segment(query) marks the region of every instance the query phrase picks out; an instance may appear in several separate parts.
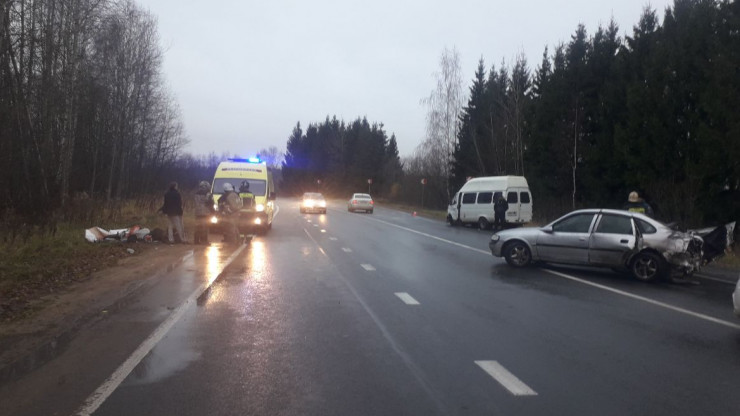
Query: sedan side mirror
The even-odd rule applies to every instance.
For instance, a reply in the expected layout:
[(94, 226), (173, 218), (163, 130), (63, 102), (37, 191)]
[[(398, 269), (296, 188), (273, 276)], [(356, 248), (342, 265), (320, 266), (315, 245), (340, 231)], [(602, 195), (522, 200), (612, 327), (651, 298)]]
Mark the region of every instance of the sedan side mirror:
[(541, 230), (542, 231), (549, 234), (553, 233), (554, 231), (552, 226), (544, 226), (546, 227), (542, 227)]

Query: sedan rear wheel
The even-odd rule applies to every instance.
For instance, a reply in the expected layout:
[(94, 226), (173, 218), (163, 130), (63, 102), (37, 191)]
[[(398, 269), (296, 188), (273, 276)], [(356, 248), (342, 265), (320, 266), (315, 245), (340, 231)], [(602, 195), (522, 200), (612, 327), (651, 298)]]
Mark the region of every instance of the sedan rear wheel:
[(505, 247), (504, 256), (505, 259), (508, 264), (515, 267), (522, 267), (526, 266), (530, 264), (532, 259), (530, 250), (528, 246), (524, 243), (520, 241), (515, 241), (510, 243)]
[(663, 263), (658, 255), (648, 252), (644, 252), (637, 255), (632, 262), (630, 270), (636, 279), (643, 281), (653, 281), (662, 275), (664, 271)]

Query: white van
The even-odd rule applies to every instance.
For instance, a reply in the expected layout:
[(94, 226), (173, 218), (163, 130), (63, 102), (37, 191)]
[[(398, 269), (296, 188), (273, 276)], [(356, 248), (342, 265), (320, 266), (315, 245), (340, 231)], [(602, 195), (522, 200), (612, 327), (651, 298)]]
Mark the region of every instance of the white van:
[(454, 196), (448, 208), (447, 222), (452, 225), (476, 223), (480, 229), (489, 229), (494, 220), (493, 202), (497, 194), (501, 195), (506, 198), (509, 206), (505, 216), (507, 224), (515, 224), (520, 225), (532, 221), (533, 209), (532, 198), (526, 178), (522, 176), (495, 176), (474, 178), (465, 183), (462, 187)]

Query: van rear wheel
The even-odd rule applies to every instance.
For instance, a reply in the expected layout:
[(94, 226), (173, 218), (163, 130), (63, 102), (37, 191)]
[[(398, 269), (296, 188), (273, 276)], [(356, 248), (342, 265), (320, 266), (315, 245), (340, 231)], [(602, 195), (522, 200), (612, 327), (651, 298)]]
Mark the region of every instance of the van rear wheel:
[(480, 217), (478, 221), (478, 226), (480, 230), (487, 230), (491, 228), (491, 225), (488, 220), (484, 217)]

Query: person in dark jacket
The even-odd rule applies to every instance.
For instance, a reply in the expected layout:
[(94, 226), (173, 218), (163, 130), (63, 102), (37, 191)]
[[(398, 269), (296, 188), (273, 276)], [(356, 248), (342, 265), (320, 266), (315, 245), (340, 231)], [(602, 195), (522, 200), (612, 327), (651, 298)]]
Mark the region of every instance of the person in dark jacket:
[[(183, 211), (181, 195), (178, 190), (178, 186), (177, 182), (171, 182), (169, 189), (164, 195), (164, 204), (159, 210), (167, 216), (169, 221), (168, 228), (168, 240), (170, 244), (177, 242), (186, 243), (183, 222)], [(177, 236), (173, 235), (176, 231)]]
[(196, 224), (193, 244), (202, 244), (209, 245), (208, 236), (210, 217), (215, 213), (213, 197), (210, 192), (211, 184), (206, 181), (200, 181), (199, 187), (194, 196), (194, 207)]
[(641, 213), (646, 215), (652, 218), (654, 214), (651, 206), (646, 202), (642, 199), (636, 191), (632, 191), (628, 197), (628, 202), (624, 205), (623, 209), (627, 211)]
[(505, 222), (505, 218), (506, 212), (509, 208), (508, 203), (504, 197), (500, 193), (496, 193), (496, 198), (494, 204), (494, 230), (499, 230), (504, 228)]

